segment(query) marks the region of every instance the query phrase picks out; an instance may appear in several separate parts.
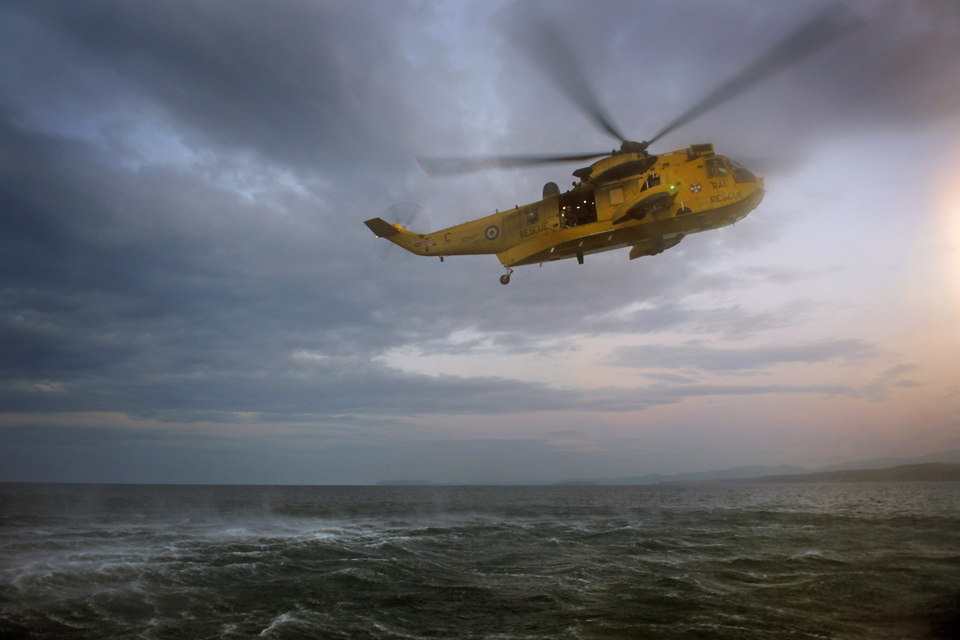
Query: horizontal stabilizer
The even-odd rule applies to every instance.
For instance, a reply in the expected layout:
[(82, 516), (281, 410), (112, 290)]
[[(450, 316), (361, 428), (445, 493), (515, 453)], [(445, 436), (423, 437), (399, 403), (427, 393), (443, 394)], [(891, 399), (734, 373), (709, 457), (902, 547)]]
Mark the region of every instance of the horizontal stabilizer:
[(378, 217), (365, 221), (366, 226), (372, 230), (378, 237), (388, 237), (399, 233), (397, 226), (391, 224)]

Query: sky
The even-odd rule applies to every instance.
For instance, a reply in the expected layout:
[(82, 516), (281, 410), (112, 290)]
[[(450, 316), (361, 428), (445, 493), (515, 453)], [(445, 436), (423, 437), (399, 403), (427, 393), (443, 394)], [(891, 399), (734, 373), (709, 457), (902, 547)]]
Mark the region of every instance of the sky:
[[(495, 256), (424, 258), (389, 253), (362, 223), (399, 202), (419, 203), (436, 229), (537, 200), (546, 181), (569, 186), (576, 163), (430, 179), (414, 157), (595, 151), (618, 145), (587, 119), (523, 52), (510, 2), (429, 0), (132, 2), (11, 2), (0, 4), (0, 481), (199, 483), (366, 484), (390, 479), (461, 483), (532, 483), (711, 470), (751, 464), (818, 466), (886, 456), (913, 457), (960, 448), (960, 8), (953, 0), (864, 0), (843, 3), (861, 27), (811, 57), (656, 142), (654, 154), (707, 142), (765, 175), (766, 196), (760, 207), (737, 225), (691, 236), (661, 255), (629, 261), (625, 250), (517, 270), (504, 288)], [(825, 6), (804, 0), (616, 1), (590, 4), (562, 0), (520, 8), (558, 23), (604, 108), (629, 137), (643, 141)]]

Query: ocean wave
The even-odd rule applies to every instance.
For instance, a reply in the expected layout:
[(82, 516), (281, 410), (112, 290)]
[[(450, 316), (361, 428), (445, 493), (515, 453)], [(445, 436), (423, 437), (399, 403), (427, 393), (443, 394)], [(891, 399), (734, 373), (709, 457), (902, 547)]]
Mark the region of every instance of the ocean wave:
[[(382, 638), (459, 637), (547, 638), (564, 637), (774, 638), (788, 632), (800, 637), (887, 638), (914, 637), (943, 623), (960, 584), (960, 488), (915, 484), (911, 487), (722, 489), (569, 488), (290, 488), (289, 492), (276, 488), (112, 489), (104, 495), (85, 495), (86, 487), (54, 488), (47, 502), (41, 489), (0, 488), (0, 637), (13, 637), (23, 628), (34, 638), (297, 637), (365, 637)], [(62, 511), (70, 490), (78, 494), (71, 512)]]

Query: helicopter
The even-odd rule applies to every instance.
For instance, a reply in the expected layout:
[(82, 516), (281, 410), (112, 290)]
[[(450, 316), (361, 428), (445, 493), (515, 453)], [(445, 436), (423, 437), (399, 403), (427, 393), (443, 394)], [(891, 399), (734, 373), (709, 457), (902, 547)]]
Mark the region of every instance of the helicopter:
[(364, 222), (373, 233), (416, 255), (439, 257), (442, 262), (446, 256), (495, 254), (507, 272), (499, 280), (506, 286), (515, 267), (574, 258), (582, 265), (586, 255), (630, 247), (629, 259), (656, 255), (680, 243), (686, 235), (733, 225), (758, 207), (765, 195), (763, 178), (725, 155), (717, 154), (712, 143), (693, 144), (680, 150), (651, 154), (648, 148), (659, 139), (778, 72), (827, 46), (859, 24), (840, 4), (832, 4), (782, 40), (751, 65), (719, 87), (648, 140), (638, 142), (627, 139), (599, 103), (560, 32), (550, 23), (541, 23), (532, 41), (534, 57), (565, 94), (601, 131), (620, 140), (620, 149), (594, 153), (463, 158), (417, 158), (428, 176), (453, 175), (495, 168), (516, 168), (553, 163), (598, 160), (572, 173), (578, 180), (564, 194), (554, 181), (545, 184), (539, 201), (429, 233), (417, 233), (377, 217)]

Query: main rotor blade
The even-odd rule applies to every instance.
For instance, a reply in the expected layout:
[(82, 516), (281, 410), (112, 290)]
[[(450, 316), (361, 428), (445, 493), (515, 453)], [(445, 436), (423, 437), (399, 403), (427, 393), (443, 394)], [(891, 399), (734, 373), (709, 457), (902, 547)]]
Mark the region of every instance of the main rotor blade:
[(818, 51), (859, 26), (861, 22), (839, 3), (834, 3), (818, 14), (814, 18), (785, 38), (765, 55), (726, 83), (717, 88), (699, 103), (665, 127), (648, 142), (653, 143), (668, 133), (686, 124), (714, 108), (741, 94), (761, 81), (781, 71)]
[(516, 4), (498, 15), (496, 21), (510, 38), (512, 43), (532, 59), (550, 78), (593, 122), (599, 129), (625, 143), (626, 138), (600, 104), (583, 71), (574, 52), (555, 20), (544, 16), (536, 3)]
[(416, 158), (426, 173), (431, 176), (456, 175), (497, 168), (514, 168), (575, 161), (583, 161), (612, 154), (611, 150), (602, 152), (568, 155), (534, 155), (462, 158)]

